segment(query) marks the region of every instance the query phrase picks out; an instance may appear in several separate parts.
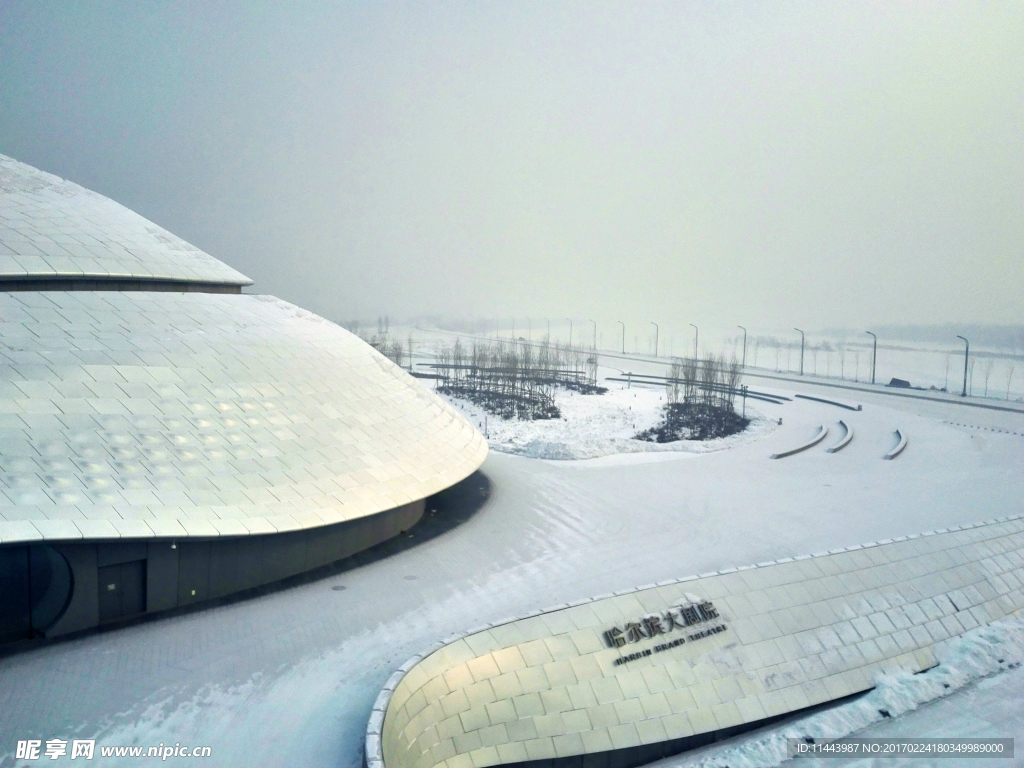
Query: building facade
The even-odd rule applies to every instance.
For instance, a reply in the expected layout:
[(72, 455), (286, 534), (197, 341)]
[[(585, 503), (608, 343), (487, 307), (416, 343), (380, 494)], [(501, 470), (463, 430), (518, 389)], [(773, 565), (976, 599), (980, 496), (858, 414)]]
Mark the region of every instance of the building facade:
[(339, 326), (277, 298), (241, 292), (250, 279), (107, 198), (0, 155), (0, 643), (72, 632), (107, 622), (221, 597), (301, 573), (344, 558), (410, 528), (422, 515), (425, 499), (471, 475), (486, 458), (487, 443), (472, 425), (394, 364)]

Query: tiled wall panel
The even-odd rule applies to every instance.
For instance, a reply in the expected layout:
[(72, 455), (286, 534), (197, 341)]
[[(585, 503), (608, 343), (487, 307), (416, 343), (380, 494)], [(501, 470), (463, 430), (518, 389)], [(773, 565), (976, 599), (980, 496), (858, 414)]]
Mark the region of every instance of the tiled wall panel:
[(317, 527), (393, 509), (438, 492), (471, 474), (486, 458), (487, 443), (477, 430), (441, 399), (359, 339), (331, 322), (270, 296), (151, 293), (0, 292), (0, 544), (40, 540), (113, 539), (264, 534)]
[[(367, 732), (367, 761), (372, 768), (479, 768), (498, 764), (591, 754), (675, 740), (757, 721), (866, 690), (879, 670), (902, 668), (917, 671), (934, 665), (937, 644), (1024, 608), (1024, 519), (1020, 517), (683, 579), (608, 596), (473, 631), (408, 662), (389, 681), (376, 704)], [(655, 616), (660, 620), (618, 648), (605, 634), (611, 627), (628, 634), (628, 624)], [(700, 619), (684, 628), (666, 626), (666, 611), (691, 604), (705, 607), (689, 617)]]
[(227, 265), (114, 201), (78, 185), (0, 154), (0, 278), (52, 277), (139, 278), (245, 285), (253, 282)]

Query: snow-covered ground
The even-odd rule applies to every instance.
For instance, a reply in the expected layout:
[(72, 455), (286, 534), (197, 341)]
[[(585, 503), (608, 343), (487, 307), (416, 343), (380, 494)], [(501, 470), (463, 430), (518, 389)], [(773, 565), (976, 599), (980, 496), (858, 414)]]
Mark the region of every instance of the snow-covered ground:
[(608, 393), (587, 395), (561, 389), (556, 391), (555, 399), (561, 418), (535, 421), (505, 420), (487, 415), (482, 409), (463, 399), (444, 396), (487, 436), (491, 450), (542, 459), (589, 459), (618, 454), (665, 452), (707, 453), (738, 446), (765, 436), (777, 426), (777, 422), (768, 419), (748, 402), (746, 412), (752, 423), (742, 433), (714, 440), (658, 443), (634, 439), (637, 433), (662, 422), (666, 396), (664, 387), (609, 381), (608, 377), (620, 372), (602, 368), (599, 372), (599, 384), (608, 388)]
[[(938, 653), (939, 665), (921, 674), (902, 673), (878, 675), (873, 691), (851, 701), (679, 756), (664, 759), (651, 764), (652, 768), (773, 768), (787, 761), (787, 738), (819, 741), (855, 735), (860, 738), (1024, 738), (1024, 669), (1024, 619), (1018, 616), (977, 628), (943, 646)], [(935, 759), (800, 759), (795, 766), (838, 766), (933, 765)], [(996, 708), (985, 722), (968, 702), (986, 699), (989, 690), (1002, 698), (1003, 707)], [(1008, 760), (958, 758), (948, 765), (1006, 765)], [(1024, 756), (1017, 753), (1012, 764), (1024, 765)]]
[[(173, 615), (0, 658), (0, 766), (10, 768), (17, 739), (99, 738), (99, 745), (175, 743), (212, 746), (213, 759), (193, 761), (200, 765), (359, 767), (366, 719), (384, 680), (409, 656), (457, 630), (636, 585), (1019, 513), (1024, 489), (1024, 415), (861, 393), (843, 393), (843, 400), (863, 403), (864, 411), (848, 411), (812, 401), (757, 405), (767, 420), (783, 417), (782, 425), (756, 439), (713, 453), (628, 454), (581, 461), (544, 461), (493, 451), (479, 475), (434, 500), (436, 511), (407, 536), (351, 560), (346, 571), (248, 600)], [(908, 735), (972, 735), (979, 732), (978, 712), (1000, 713), (996, 735), (1024, 736), (1024, 708), (1000, 704), (1009, 694), (1022, 701), (1020, 669), (975, 683), (893, 721), (867, 726), (870, 734), (904, 721), (921, 724)], [(822, 424), (833, 426), (840, 417), (855, 429), (855, 438), (840, 454), (825, 453), (833, 437), (805, 453), (772, 462), (768, 455), (804, 442)], [(894, 461), (882, 461), (898, 426), (910, 438), (907, 450)], [(96, 765), (134, 765), (138, 760), (110, 758)], [(791, 396), (796, 385), (771, 381), (772, 387)], [(919, 719), (940, 707), (943, 717)]]

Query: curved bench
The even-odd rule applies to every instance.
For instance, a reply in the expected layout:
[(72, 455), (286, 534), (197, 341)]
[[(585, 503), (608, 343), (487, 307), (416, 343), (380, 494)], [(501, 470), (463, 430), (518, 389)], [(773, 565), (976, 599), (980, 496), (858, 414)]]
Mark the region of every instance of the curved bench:
[(898, 443), (893, 449), (883, 456), (883, 459), (888, 460), (892, 460), (901, 454), (907, 445), (907, 437), (898, 429), (894, 431), (898, 439)]
[(826, 449), (826, 453), (836, 453), (848, 445), (853, 438), (854, 433), (851, 427), (842, 420), (838, 422), (846, 431), (846, 434), (840, 441), (830, 448)]
[(827, 436), (829, 429), (824, 425), (820, 425), (819, 428), (820, 431), (808, 442), (796, 448), (786, 451), (770, 455), (770, 459), (777, 459), (796, 454), (814, 446), (823, 440)]
[(801, 399), (810, 400), (823, 403), (837, 406), (846, 409), (854, 411), (861, 411), (863, 406), (859, 404), (855, 406), (836, 401), (818, 397), (798, 394), (794, 396)]

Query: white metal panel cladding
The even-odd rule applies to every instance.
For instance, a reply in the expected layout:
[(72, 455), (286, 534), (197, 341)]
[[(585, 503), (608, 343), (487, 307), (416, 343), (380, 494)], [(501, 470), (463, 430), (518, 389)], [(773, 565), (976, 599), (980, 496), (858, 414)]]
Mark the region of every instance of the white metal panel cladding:
[(206, 253), (114, 201), (80, 186), (0, 154), (0, 278), (59, 277), (128, 278), (250, 285), (250, 279)]
[[(869, 689), (877, 672), (899, 668), (919, 671), (936, 663), (936, 650), (953, 637), (1024, 609), (1024, 515), (993, 521), (681, 579), (552, 608), (527, 617), (481, 627), (448, 639), (408, 661), (390, 678), (375, 703), (367, 728), (366, 755), (368, 768), (476, 768), (512, 763), (590, 755), (665, 742), (758, 721)], [(658, 631), (639, 632), (619, 646), (614, 628), (627, 629), (649, 617), (661, 620), (676, 606), (702, 604), (708, 605), (685, 629), (663, 623)]]
[(334, 523), (394, 508), (442, 490), (472, 473), (486, 458), (487, 444), (476, 429), (440, 399), (352, 334), (320, 317), (273, 297), (182, 293), (0, 292), (0, 543), (45, 539), (241, 535), (300, 529)]

